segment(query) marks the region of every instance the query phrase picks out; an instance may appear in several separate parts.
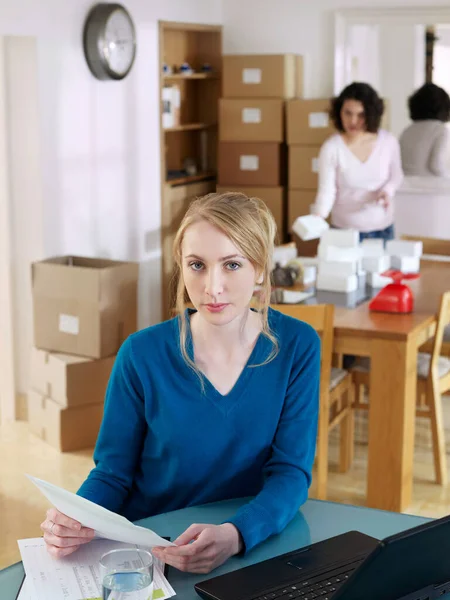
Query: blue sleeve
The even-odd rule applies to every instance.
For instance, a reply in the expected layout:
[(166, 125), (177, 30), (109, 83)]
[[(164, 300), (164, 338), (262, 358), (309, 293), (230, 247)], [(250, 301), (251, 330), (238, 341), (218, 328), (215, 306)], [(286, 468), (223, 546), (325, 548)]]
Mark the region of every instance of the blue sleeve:
[(242, 535), (246, 552), (270, 536), (281, 532), (293, 518), (301, 505), (306, 501), (312, 477), (312, 470), (315, 454), (318, 421), (320, 368), (320, 339), (315, 331), (308, 327), (310, 336), (302, 335), (299, 341), (282, 412), (272, 446), (271, 456), (265, 466), (263, 489), (257, 496), (241, 508), (229, 521), (235, 525)]
[(133, 357), (132, 341), (129, 337), (121, 347), (116, 358), (106, 392), (104, 414), (94, 453), (95, 467), (77, 492), (80, 495), (112, 511), (119, 513), (132, 485), (135, 473), (141, 454), (146, 428), (144, 408), (144, 394)]

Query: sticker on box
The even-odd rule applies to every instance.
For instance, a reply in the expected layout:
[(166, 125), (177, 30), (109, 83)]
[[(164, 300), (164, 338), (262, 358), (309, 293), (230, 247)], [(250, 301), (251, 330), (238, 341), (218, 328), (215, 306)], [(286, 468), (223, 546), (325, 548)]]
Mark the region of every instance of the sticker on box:
[(242, 122), (245, 123), (261, 123), (261, 109), (257, 108), (244, 108), (242, 111)]
[(257, 171), (259, 168), (259, 157), (256, 155), (240, 155), (240, 171)]
[(309, 114), (309, 128), (325, 128), (329, 127), (329, 115), (325, 112), (314, 112)]
[(59, 316), (59, 331), (63, 333), (74, 335), (79, 335), (79, 318), (71, 315), (61, 314)]
[(242, 82), (245, 84), (260, 84), (262, 79), (262, 73), (261, 69), (257, 68), (244, 68), (242, 71)]

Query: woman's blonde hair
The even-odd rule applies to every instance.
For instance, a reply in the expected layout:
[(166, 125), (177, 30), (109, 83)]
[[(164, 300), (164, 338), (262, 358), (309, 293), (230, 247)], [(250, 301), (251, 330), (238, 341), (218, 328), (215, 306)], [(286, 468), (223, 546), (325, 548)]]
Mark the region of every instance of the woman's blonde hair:
[(268, 311), (270, 302), (272, 261), (276, 231), (276, 226), (273, 216), (262, 200), (236, 192), (225, 193), (212, 193), (194, 200), (189, 207), (178, 229), (173, 246), (173, 253), (176, 266), (174, 276), (177, 283), (176, 292), (176, 309), (180, 323), (180, 348), (184, 359), (203, 381), (200, 371), (188, 354), (186, 346), (187, 340), (187, 323), (185, 311), (186, 290), (182, 273), (182, 242), (187, 228), (200, 220), (204, 220), (222, 231), (253, 265), (261, 281), (261, 289), (258, 305), (258, 309), (262, 319), (262, 334), (272, 342), (272, 351), (262, 364), (269, 362), (278, 354), (278, 341), (270, 329), (268, 321)]

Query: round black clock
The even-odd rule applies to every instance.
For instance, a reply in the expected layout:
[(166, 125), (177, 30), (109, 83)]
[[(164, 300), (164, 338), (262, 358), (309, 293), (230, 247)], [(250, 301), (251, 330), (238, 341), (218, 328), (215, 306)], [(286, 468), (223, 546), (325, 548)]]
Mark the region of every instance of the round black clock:
[(136, 37), (134, 25), (131, 16), (122, 5), (114, 3), (99, 3), (92, 8), (87, 17), (84, 27), (83, 43), (86, 60), (93, 75), (97, 78), (103, 80), (121, 80), (129, 73), (134, 62), (136, 51)]

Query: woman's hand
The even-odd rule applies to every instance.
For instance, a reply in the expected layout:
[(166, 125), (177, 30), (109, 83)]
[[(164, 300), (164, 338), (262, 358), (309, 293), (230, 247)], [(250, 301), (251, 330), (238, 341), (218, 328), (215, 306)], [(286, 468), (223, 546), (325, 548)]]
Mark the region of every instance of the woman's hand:
[(94, 530), (84, 527), (78, 522), (66, 516), (55, 508), (51, 508), (47, 512), (46, 518), (40, 526), (44, 533), (43, 537), (47, 547), (48, 552), (55, 558), (60, 558), (73, 553), (83, 544), (85, 544), (92, 540), (94, 536)]
[(230, 557), (240, 552), (243, 547), (243, 541), (237, 528), (231, 522), (220, 525), (202, 524), (193, 524), (180, 536), (174, 542), (176, 546), (162, 547), (155, 547), (151, 550), (155, 557), (180, 570), (193, 573), (208, 573), (223, 563)]
[(377, 202), (386, 209), (389, 207), (390, 203), (390, 197), (386, 191), (381, 191), (380, 193), (379, 191), (377, 198)]

